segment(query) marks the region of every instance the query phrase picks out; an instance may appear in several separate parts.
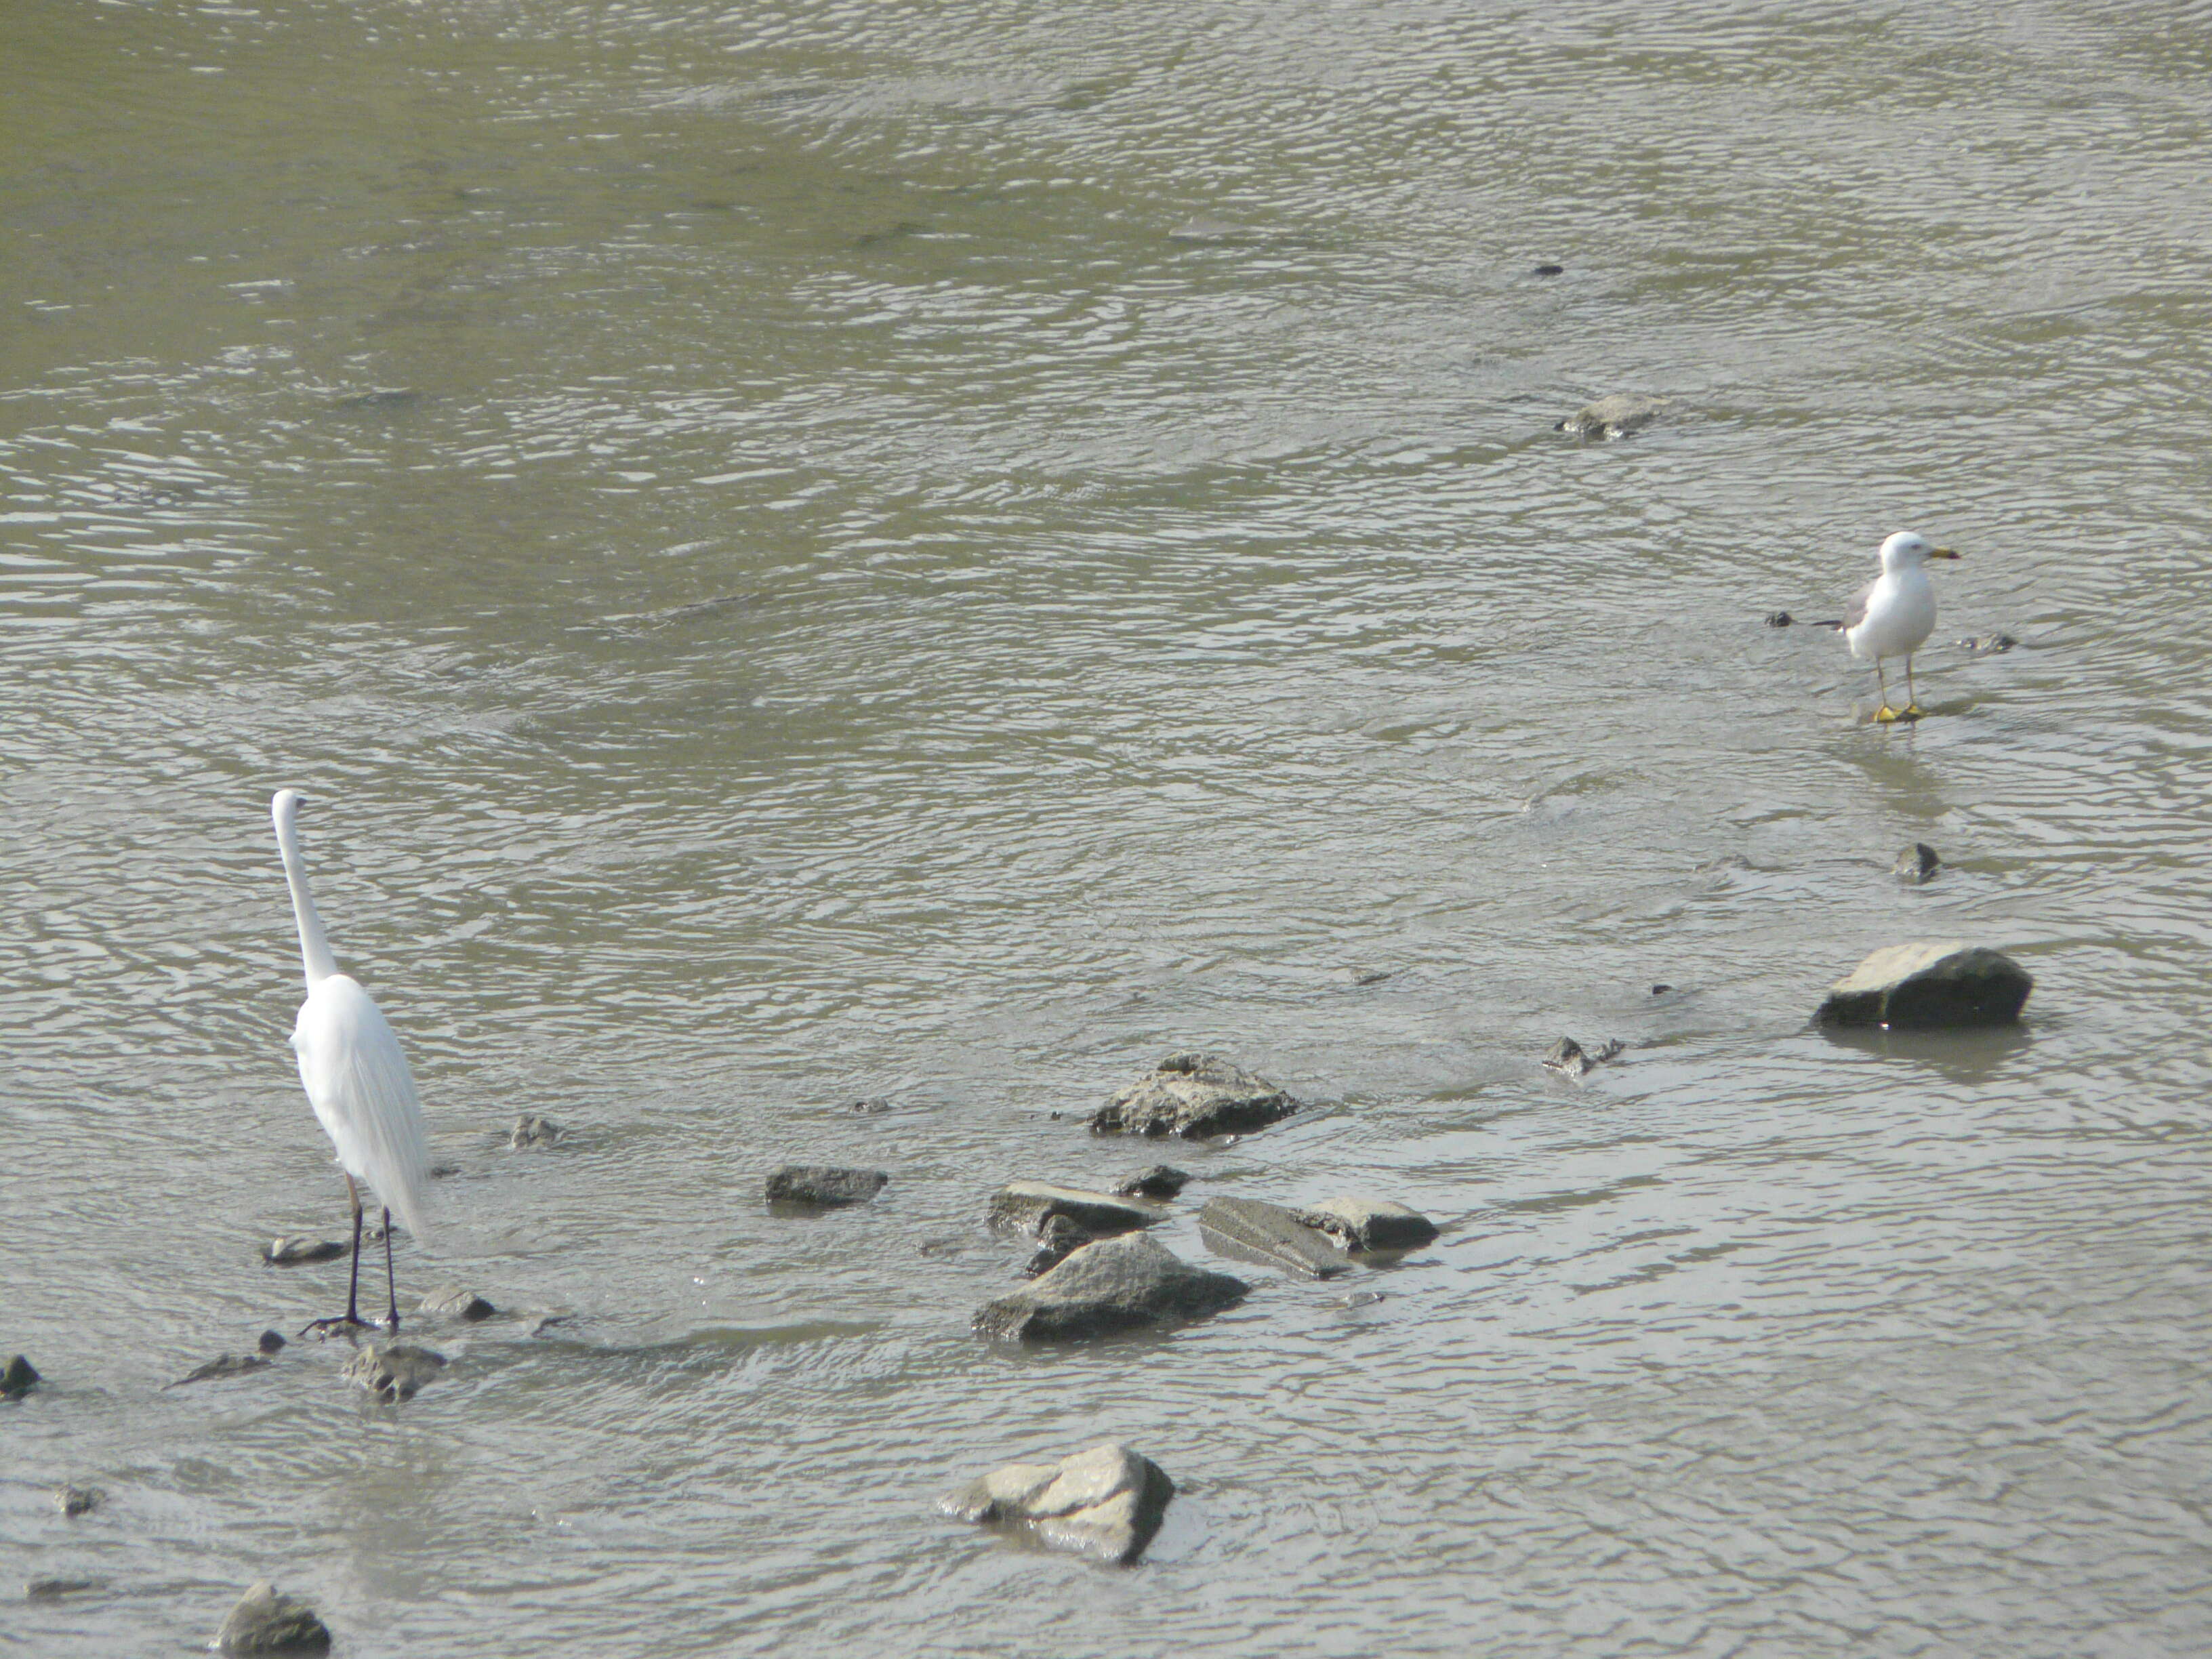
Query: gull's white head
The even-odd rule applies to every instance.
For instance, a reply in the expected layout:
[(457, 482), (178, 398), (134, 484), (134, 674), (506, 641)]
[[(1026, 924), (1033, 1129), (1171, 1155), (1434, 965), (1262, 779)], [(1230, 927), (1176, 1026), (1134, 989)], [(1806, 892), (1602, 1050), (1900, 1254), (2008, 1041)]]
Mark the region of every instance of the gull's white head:
[(1960, 556), (1948, 547), (1933, 545), (1917, 532), (1898, 532), (1889, 536), (1881, 546), (1880, 556), (1884, 574), (1892, 574), (1923, 566), (1930, 558), (1957, 559)]
[(271, 817), (280, 830), (294, 822), (304, 798), (296, 791), (288, 787), (276, 792), (271, 800)]

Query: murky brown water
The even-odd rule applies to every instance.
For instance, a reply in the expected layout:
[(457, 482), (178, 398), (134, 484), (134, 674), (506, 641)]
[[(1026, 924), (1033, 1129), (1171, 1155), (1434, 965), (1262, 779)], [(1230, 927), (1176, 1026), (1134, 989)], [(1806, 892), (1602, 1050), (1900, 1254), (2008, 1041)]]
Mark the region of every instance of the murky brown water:
[[(2206, 983), (2212, 27), (2173, 8), (1292, 6), (15, 3), (0, 16), (0, 1340), (49, 1379), (0, 1414), (3, 1576), (104, 1581), (0, 1616), (24, 1652), (183, 1654), (262, 1576), (316, 1601), (349, 1654), (1285, 1653), (2188, 1655), (2212, 1647)], [(1322, 1104), (1280, 1129), (1178, 1156), (1206, 1195), (1395, 1197), (1448, 1224), (1439, 1246), (1350, 1285), (1258, 1280), (1244, 1308), (1164, 1340), (1009, 1355), (966, 1330), (1022, 1257), (980, 1219), (1005, 1177), (1115, 1178), (1157, 1150), (1088, 1139), (1073, 1115), (1170, 1049), (1218, 1047)], [(436, 1252), (402, 1251), (404, 1291), (460, 1277), (523, 1316), (439, 1339), (453, 1370), (395, 1413), (300, 1346), (258, 1376), (161, 1391), (198, 1362), (331, 1309), (343, 1268), (264, 1269), (261, 1240), (339, 1229), (343, 1194), (289, 1066), (298, 964), (264, 805), (283, 782), (313, 794), (307, 848), (340, 957), (383, 1001), (422, 1077), (454, 1224)], [(1016, 1550), (936, 1516), (933, 1498), (979, 1468), (1115, 1436), (1152, 1453), (1184, 1489), (1151, 1563), (1120, 1575)], [(2023, 1036), (1841, 1046), (1803, 1028), (1820, 988), (1875, 944), (1932, 933), (2008, 947), (2039, 976)], [(2008, 655), (1928, 652), (1919, 730), (1871, 728), (1872, 677), (1828, 635), (1759, 620), (1828, 614), (1899, 525), (1952, 542), (1939, 637), (2014, 633)], [(787, 1158), (868, 1162), (893, 1175), (877, 1205), (808, 1224), (764, 1213), (759, 1178)], [(1626, 442), (1577, 447), (1550, 425), (1594, 393), (1666, 392), (1674, 418)], [(1560, 1033), (1638, 1045), (1579, 1087), (1535, 1064)], [(549, 1153), (502, 1146), (519, 1110), (571, 1126)], [(1923, 890), (1886, 874), (1914, 838), (1948, 860)], [(109, 1495), (72, 1522), (46, 1496), (63, 1479)]]

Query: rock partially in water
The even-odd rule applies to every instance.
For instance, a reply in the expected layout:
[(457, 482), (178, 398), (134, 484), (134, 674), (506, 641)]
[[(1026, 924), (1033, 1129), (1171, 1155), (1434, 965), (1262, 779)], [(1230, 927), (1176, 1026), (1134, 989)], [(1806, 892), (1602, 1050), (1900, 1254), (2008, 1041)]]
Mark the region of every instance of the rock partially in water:
[(2017, 1022), (2033, 987), (2033, 977), (2009, 957), (1994, 950), (1952, 940), (1910, 942), (1876, 951), (1830, 990), (1814, 1016), (1820, 1024), (1834, 1026), (1882, 1026), (1898, 1029), (1939, 1029), (2003, 1025)]
[(1788, 611), (1777, 611), (1767, 614), (1764, 620), (1766, 626), (1776, 628), (1786, 628), (1792, 625), (1794, 619)]
[(54, 1577), (44, 1577), (28, 1580), (24, 1589), (27, 1601), (58, 1601), (71, 1595), (92, 1593), (106, 1589), (106, 1581), (100, 1578)]
[(992, 1198), (987, 1218), (991, 1227), (1002, 1231), (1023, 1231), (1040, 1237), (1053, 1217), (1065, 1217), (1093, 1237), (1123, 1233), (1151, 1225), (1165, 1213), (1154, 1205), (1112, 1194), (1034, 1182), (1015, 1182), (1003, 1188)]
[(1083, 1246), (1030, 1286), (988, 1304), (974, 1316), (974, 1328), (981, 1335), (1031, 1342), (1071, 1340), (1209, 1316), (1243, 1299), (1251, 1288), (1241, 1280), (1184, 1263), (1142, 1232), (1111, 1237)]
[(1586, 1051), (1571, 1037), (1562, 1037), (1547, 1054), (1542, 1063), (1547, 1067), (1571, 1078), (1582, 1078), (1624, 1051), (1626, 1044), (1619, 1039), (1608, 1040), (1594, 1051)]
[(1257, 1261), (1310, 1278), (1323, 1278), (1346, 1271), (1345, 1254), (1330, 1245), (1298, 1211), (1253, 1200), (1214, 1196), (1201, 1207), (1197, 1220), (1208, 1246), (1225, 1255)]
[(273, 1356), (288, 1345), (283, 1334), (274, 1329), (264, 1329), (258, 1340), (257, 1346), (259, 1352), (265, 1356)]
[(1633, 393), (1616, 393), (1600, 398), (1558, 423), (1554, 429), (1585, 441), (1620, 439), (1648, 427), (1668, 405), (1668, 399)]
[(333, 407), (343, 410), (388, 410), (407, 406), (418, 401), (422, 395), (418, 389), (409, 387), (372, 387), (367, 391), (342, 396), (335, 401)]
[(517, 1149), (550, 1147), (558, 1143), (564, 1133), (562, 1127), (551, 1119), (532, 1115), (524, 1115), (517, 1117), (508, 1133), (508, 1146)]
[(768, 1176), (765, 1184), (765, 1195), (769, 1202), (824, 1208), (850, 1206), (872, 1200), (889, 1182), (884, 1171), (841, 1167), (785, 1165)]
[(66, 1484), (54, 1489), (52, 1498), (55, 1507), (65, 1517), (74, 1518), (90, 1512), (100, 1505), (104, 1499), (104, 1493), (100, 1488)]
[(1097, 1236), (1081, 1227), (1065, 1213), (1050, 1215), (1039, 1231), (1037, 1247), (1023, 1269), (1024, 1277), (1034, 1279), (1051, 1270), (1076, 1249), (1096, 1240)]
[(889, 1113), (893, 1109), (891, 1102), (887, 1097), (872, 1097), (856, 1099), (848, 1103), (848, 1109), (856, 1114), (873, 1115)]
[(1010, 1465), (987, 1474), (942, 1501), (945, 1511), (961, 1521), (1021, 1527), (1045, 1547), (1114, 1565), (1134, 1563), (1157, 1532), (1176, 1487), (1157, 1464), (1127, 1448), (1107, 1442), (1053, 1463)]
[(1155, 1165), (1117, 1186), (1114, 1190), (1116, 1196), (1139, 1197), (1163, 1201), (1174, 1200), (1192, 1178), (1188, 1174), (1168, 1165)]
[(0, 1396), (16, 1397), (26, 1393), (42, 1380), (40, 1374), (24, 1355), (18, 1353), (9, 1358), (3, 1368), (0, 1368)]
[(291, 1654), (327, 1651), (331, 1643), (331, 1632), (307, 1603), (276, 1591), (268, 1581), (254, 1583), (228, 1613), (214, 1642), (215, 1649), (225, 1653), (244, 1655)]
[(1563, 264), (1554, 262), (1546, 262), (1534, 266), (1532, 274), (1542, 277), (1550, 277), (1563, 275), (1565, 268)]
[(1419, 1249), (1437, 1240), (1440, 1230), (1425, 1217), (1407, 1206), (1390, 1201), (1340, 1197), (1329, 1199), (1299, 1213), (1307, 1224), (1323, 1231), (1346, 1250), (1358, 1252), (1389, 1251)]
[(1261, 1128), (1297, 1111), (1298, 1103), (1276, 1085), (1223, 1058), (1207, 1054), (1187, 1053), (1170, 1055), (1152, 1073), (1115, 1096), (1089, 1120), (1093, 1133), (1129, 1133), (1154, 1138), (1170, 1135), (1193, 1139)]
[(494, 1317), (498, 1310), (486, 1298), (465, 1286), (449, 1284), (436, 1287), (424, 1295), (418, 1304), (418, 1313), (427, 1316), (455, 1318), (470, 1323)]
[(235, 1356), (225, 1352), (165, 1386), (173, 1389), (198, 1382), (238, 1376), (268, 1368), (270, 1361), (258, 1355)]
[(1957, 645), (1971, 655), (1997, 654), (2008, 651), (2019, 643), (2013, 635), (2001, 632), (1993, 635), (1968, 637), (1957, 641)]
[(345, 1242), (299, 1237), (279, 1237), (263, 1247), (262, 1255), (264, 1261), (271, 1265), (289, 1266), (319, 1262), (345, 1256), (349, 1248)]
[(1942, 861), (1936, 852), (1924, 842), (1917, 842), (1899, 854), (1892, 872), (1899, 879), (1910, 884), (1923, 884), (1935, 878)]
[(386, 1404), (410, 1400), (424, 1386), (436, 1379), (448, 1362), (437, 1352), (412, 1344), (395, 1343), (362, 1351), (344, 1364), (342, 1374), (373, 1393)]

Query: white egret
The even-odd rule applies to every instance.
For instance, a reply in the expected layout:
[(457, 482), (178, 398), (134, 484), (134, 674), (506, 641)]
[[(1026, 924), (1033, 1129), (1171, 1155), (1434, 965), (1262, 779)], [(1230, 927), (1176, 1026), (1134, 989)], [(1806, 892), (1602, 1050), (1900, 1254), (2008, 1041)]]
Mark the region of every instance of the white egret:
[[(1936, 593), (1926, 567), (1929, 559), (1957, 559), (1961, 556), (1948, 547), (1934, 546), (1913, 532), (1899, 532), (1889, 536), (1881, 545), (1881, 575), (1850, 597), (1843, 619), (1819, 624), (1841, 629), (1853, 656), (1875, 660), (1882, 702), (1872, 718), (1881, 724), (1922, 717), (1913, 687), (1911, 657), (1932, 633), (1937, 614)], [(1892, 709), (1887, 695), (1884, 659), (1904, 656), (1908, 684), (1908, 703), (1903, 710)]]
[(307, 994), (300, 1008), (292, 1039), (302, 1084), (313, 1111), (331, 1141), (345, 1177), (353, 1214), (352, 1268), (346, 1313), (314, 1321), (306, 1328), (325, 1336), (336, 1330), (370, 1325), (357, 1315), (357, 1297), (363, 1210), (357, 1181), (368, 1182), (384, 1210), (388, 1306), (385, 1322), (393, 1333), (399, 1328), (391, 1240), (391, 1217), (395, 1210), (414, 1237), (428, 1237), (422, 1217), (430, 1167), (421, 1109), (410, 1068), (393, 1030), (362, 985), (337, 969), (313, 902), (298, 846), (296, 817), (303, 797), (288, 787), (272, 797), (271, 813), (297, 927)]

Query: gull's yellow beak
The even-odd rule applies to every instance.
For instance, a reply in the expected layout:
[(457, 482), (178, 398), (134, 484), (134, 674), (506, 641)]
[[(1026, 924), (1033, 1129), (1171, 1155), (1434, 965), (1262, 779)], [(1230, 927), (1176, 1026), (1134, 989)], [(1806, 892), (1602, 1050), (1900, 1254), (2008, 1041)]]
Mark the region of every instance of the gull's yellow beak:
[(1956, 560), (1961, 557), (1960, 554), (1949, 547), (1937, 546), (1929, 550), (1929, 557)]

